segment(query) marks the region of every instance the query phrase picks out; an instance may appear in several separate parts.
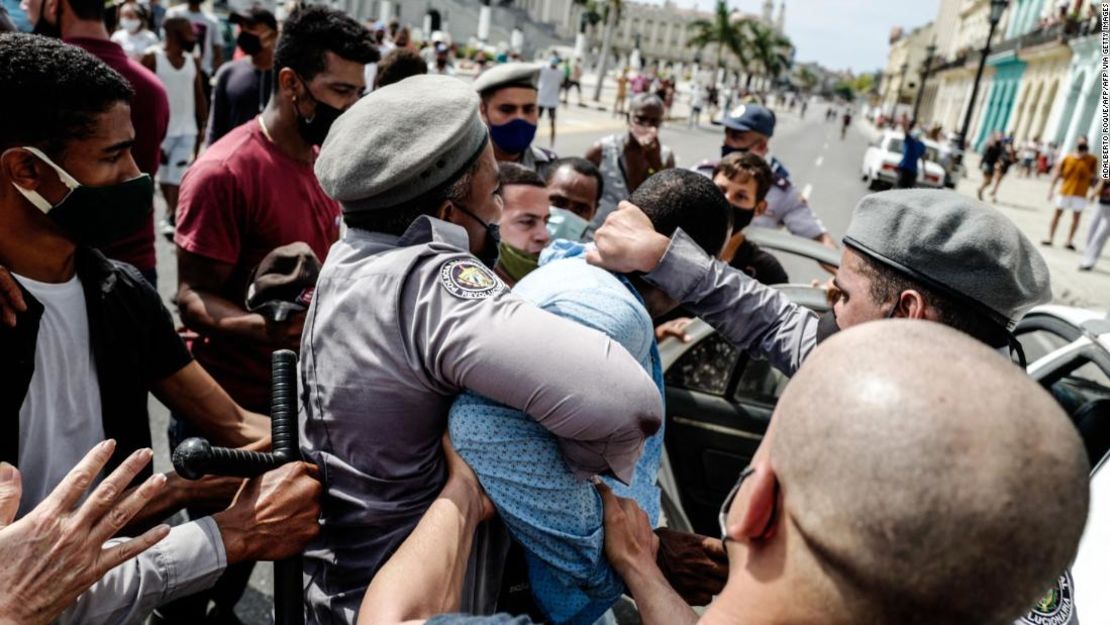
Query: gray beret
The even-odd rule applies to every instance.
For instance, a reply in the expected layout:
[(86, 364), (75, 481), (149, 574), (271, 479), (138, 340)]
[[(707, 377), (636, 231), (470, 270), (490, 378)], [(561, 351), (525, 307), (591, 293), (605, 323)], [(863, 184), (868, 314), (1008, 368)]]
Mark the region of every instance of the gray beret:
[(474, 90), (480, 94), (492, 90), (511, 86), (538, 89), (540, 66), (535, 64), (516, 62), (512, 62), (494, 66), (484, 72), (476, 78), (473, 84)]
[(845, 245), (883, 264), (893, 267), (927, 287), (976, 305), (996, 321), (1011, 327), (1032, 307), (1049, 301), (1052, 296), (1047, 266), (1036, 248), (1012, 221), (990, 206), (948, 190), (907, 189), (889, 191), (867, 195), (858, 203), (844, 239)]
[(488, 140), (488, 132), (479, 115), (477, 95), (461, 80), (443, 75), (417, 75), (375, 91), (362, 98), (334, 122), (316, 160), (315, 173), (324, 191), (342, 205), (345, 214), (387, 209), (415, 199), (455, 180), (463, 169), (473, 163)]

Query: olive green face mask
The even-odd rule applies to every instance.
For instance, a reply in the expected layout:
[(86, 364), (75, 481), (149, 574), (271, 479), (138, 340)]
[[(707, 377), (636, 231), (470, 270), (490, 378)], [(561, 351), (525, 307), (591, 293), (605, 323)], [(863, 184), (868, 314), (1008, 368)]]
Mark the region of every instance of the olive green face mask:
[(498, 263), (509, 276), (515, 281), (519, 281), (529, 273), (537, 268), (539, 256), (538, 254), (529, 254), (510, 245), (503, 241), (501, 241), (498, 248), (499, 254)]

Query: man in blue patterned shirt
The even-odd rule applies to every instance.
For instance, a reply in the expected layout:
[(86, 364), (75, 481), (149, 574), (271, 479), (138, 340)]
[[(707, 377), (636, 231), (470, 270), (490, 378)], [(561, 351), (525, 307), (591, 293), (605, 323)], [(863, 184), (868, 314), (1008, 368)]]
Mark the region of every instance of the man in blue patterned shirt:
[[(624, 593), (624, 585), (603, 558), (602, 502), (588, 475), (576, 474), (561, 457), (559, 438), (524, 413), (470, 392), (459, 397), (450, 412), (449, 429), (454, 446), (475, 472), (513, 536), (524, 547), (533, 597), (546, 618), (557, 623), (594, 623)], [(637, 277), (616, 275), (585, 263), (585, 246), (571, 241), (557, 241), (542, 254), (539, 267), (514, 286), (514, 294), (552, 313), (603, 333), (626, 349), (651, 375), (663, 395), (662, 367), (654, 335), (653, 319), (671, 311), (678, 303)], [(731, 207), (713, 182), (691, 171), (671, 169), (652, 176), (636, 191), (631, 200), (647, 214), (657, 231), (668, 236), (681, 226), (708, 254), (718, 256), (731, 229)], [(656, 482), (663, 451), (663, 428), (646, 440), (632, 476), (602, 476), (618, 495), (636, 500), (654, 526), (660, 522), (660, 492)]]

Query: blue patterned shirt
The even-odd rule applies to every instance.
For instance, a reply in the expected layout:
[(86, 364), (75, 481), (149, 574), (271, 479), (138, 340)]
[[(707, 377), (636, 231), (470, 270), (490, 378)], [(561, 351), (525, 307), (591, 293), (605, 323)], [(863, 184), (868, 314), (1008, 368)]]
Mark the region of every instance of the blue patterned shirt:
[[(592, 624), (624, 593), (624, 586), (604, 557), (603, 511), (601, 499), (591, 483), (575, 477), (560, 454), (558, 439), (526, 414), (469, 392), (458, 397), (449, 414), (449, 430), (453, 444), (474, 470), (513, 536), (525, 549), (533, 594), (543, 613), (555, 623)], [(663, 392), (661, 362), (655, 341), (653, 323), (638, 294), (624, 278), (585, 263), (585, 246), (567, 241), (556, 241), (541, 255), (541, 265), (513, 287), (515, 294), (550, 312), (605, 333), (638, 360)], [(656, 481), (662, 457), (663, 429), (647, 439), (629, 485), (604, 477), (618, 495), (636, 500), (654, 525), (659, 522), (660, 494)]]

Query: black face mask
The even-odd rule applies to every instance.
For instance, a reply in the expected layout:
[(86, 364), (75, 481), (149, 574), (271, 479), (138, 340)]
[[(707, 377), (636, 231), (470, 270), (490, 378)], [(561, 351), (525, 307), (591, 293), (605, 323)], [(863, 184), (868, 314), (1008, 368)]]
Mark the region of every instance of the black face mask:
[(495, 267), (499, 259), (499, 251), (501, 240), (499, 224), (486, 222), (460, 204), (453, 203), (453, 206), (476, 221), (484, 227), (486, 231), (486, 236), (481, 250), (475, 255), (483, 264), (491, 269)]
[(195, 40), (182, 41), (179, 45), (185, 53), (191, 53), (195, 50), (197, 41)]
[(236, 44), (245, 54), (253, 56), (259, 53), (262, 49), (261, 39), (255, 34), (247, 32), (240, 32), (237, 37)]
[(59, 39), (61, 38), (59, 10), (60, 12), (60, 3), (54, 17), (55, 23), (51, 24), (46, 18), (47, 0), (42, 0), (40, 7), (40, 14), (33, 28), (32, 33), (35, 34)]
[(326, 104), (315, 98), (311, 93), (306, 82), (302, 80), (305, 90), (306, 96), (315, 103), (315, 114), (310, 118), (302, 117), (298, 109), (297, 118), (298, 129), (303, 139), (310, 144), (318, 146), (324, 142), (333, 123), (344, 111)]
[(733, 205), (732, 204), (733, 220), (733, 232), (735, 233), (740, 231), (747, 227), (755, 217), (755, 209), (747, 209)]
[(153, 205), (153, 181), (149, 175), (143, 174), (125, 182), (101, 186), (88, 186), (80, 183), (37, 148), (23, 147), (54, 169), (69, 191), (59, 203), (52, 204), (36, 191), (24, 189), (12, 183), (21, 195), (55, 222), (60, 229), (76, 243), (95, 247), (110, 243), (137, 231), (149, 218)]

